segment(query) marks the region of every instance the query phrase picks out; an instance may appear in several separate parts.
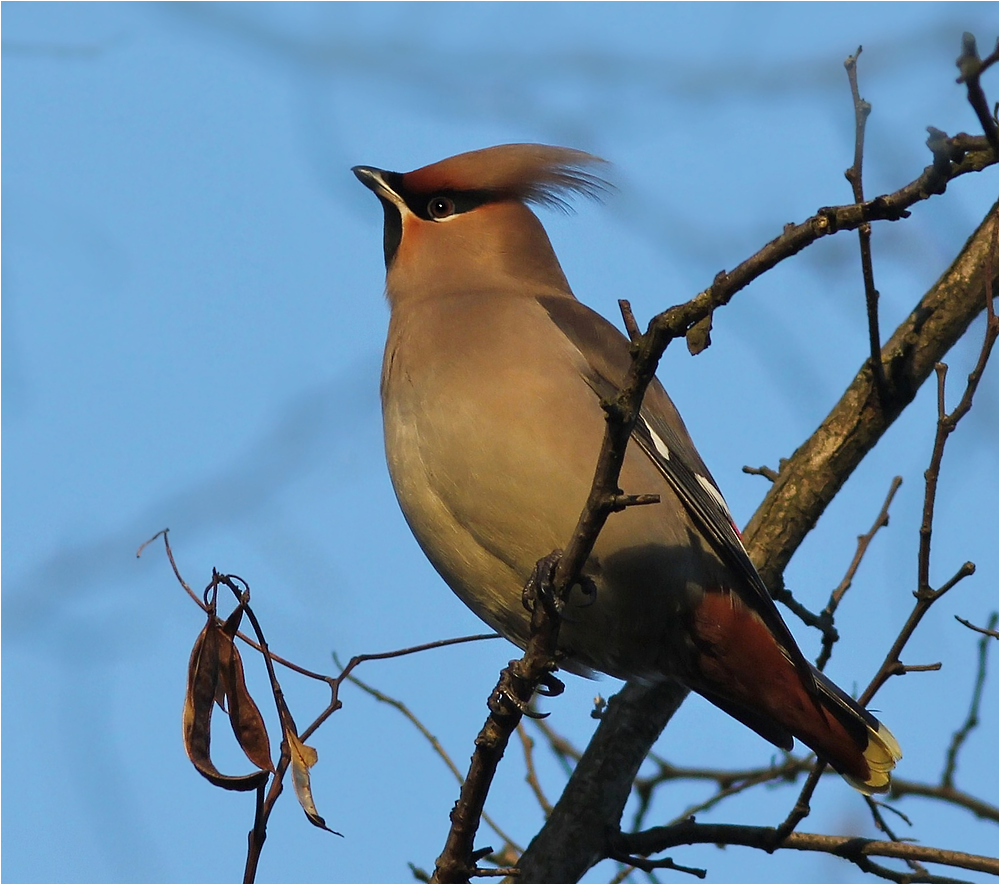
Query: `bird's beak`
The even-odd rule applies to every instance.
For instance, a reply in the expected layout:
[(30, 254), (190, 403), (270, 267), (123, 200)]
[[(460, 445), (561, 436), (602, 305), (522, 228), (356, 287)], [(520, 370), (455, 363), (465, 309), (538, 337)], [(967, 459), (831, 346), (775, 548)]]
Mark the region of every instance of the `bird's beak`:
[(409, 212), (405, 201), (387, 181), (400, 181), (403, 176), (372, 167), (362, 166), (354, 166), (352, 171), (361, 183), (371, 190), (379, 200), (383, 208), (384, 218), (383, 249), (386, 268), (388, 270), (402, 237), (402, 217)]
[(374, 192), (377, 196), (395, 201), (399, 200), (397, 196), (387, 184), (384, 177), (386, 172), (375, 167), (359, 166), (352, 167), (352, 171), (361, 183)]

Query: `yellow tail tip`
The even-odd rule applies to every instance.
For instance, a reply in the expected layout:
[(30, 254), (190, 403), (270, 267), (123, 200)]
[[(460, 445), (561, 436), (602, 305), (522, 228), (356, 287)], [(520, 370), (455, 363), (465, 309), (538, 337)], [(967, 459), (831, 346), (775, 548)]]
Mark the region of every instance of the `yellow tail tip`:
[(891, 784), (891, 772), (902, 757), (902, 751), (896, 739), (884, 724), (879, 723), (877, 731), (872, 728), (869, 732), (869, 741), (863, 755), (868, 764), (869, 772), (868, 778), (863, 781), (857, 778), (845, 776), (849, 783), (865, 795), (888, 792)]

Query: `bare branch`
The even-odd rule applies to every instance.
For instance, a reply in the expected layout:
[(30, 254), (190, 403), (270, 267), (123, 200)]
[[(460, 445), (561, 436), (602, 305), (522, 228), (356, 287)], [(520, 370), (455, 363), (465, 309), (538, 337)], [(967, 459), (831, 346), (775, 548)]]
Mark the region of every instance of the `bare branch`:
[(912, 872), (900, 874), (871, 863), (870, 857), (885, 857), (935, 863), (995, 875), (1000, 868), (996, 859), (933, 847), (894, 841), (890, 842), (845, 836), (834, 836), (806, 833), (792, 833), (780, 842), (776, 842), (777, 832), (774, 828), (733, 825), (703, 824), (690, 820), (675, 826), (654, 828), (643, 832), (621, 836), (619, 847), (632, 855), (648, 856), (679, 845), (692, 844), (715, 844), (742, 845), (770, 852), (777, 848), (821, 852), (837, 855), (856, 864), (863, 872), (871, 872), (894, 881), (923, 882), (955, 881), (935, 877), (919, 878)]
[(766, 466), (755, 467), (745, 466), (741, 470), (748, 475), (760, 475), (772, 482), (776, 482), (780, 473)]
[(987, 671), (987, 664), (990, 641), (990, 631), (995, 631), (999, 615), (995, 612), (991, 617), (987, 628), (979, 642), (978, 663), (972, 698), (969, 711), (965, 721), (953, 736), (946, 755), (946, 762), (941, 781), (943, 787), (951, 790), (954, 786), (954, 775), (957, 767), (958, 755), (967, 738), (979, 723), (979, 712)]
[(891, 482), (890, 489), (879, 513), (869, 531), (858, 537), (858, 543), (855, 555), (842, 581), (832, 592), (828, 604), (820, 616), (829, 619), (829, 630), (824, 629), (821, 652), (816, 663), (818, 669), (823, 670), (831, 655), (833, 646), (839, 636), (833, 626), (833, 618), (836, 610), (850, 586), (864, 556), (872, 540), (879, 529), (887, 525), (889, 521), (889, 508), (894, 497), (902, 483), (902, 477), (896, 475)]
[(653, 861), (642, 857), (631, 856), (623, 853), (614, 852), (610, 855), (610, 859), (637, 869), (650, 873), (658, 869), (667, 869), (688, 874), (703, 880), (707, 875), (707, 871), (703, 869), (687, 867), (676, 864), (671, 858), (665, 858)]
[(526, 771), (525, 779), (536, 798), (543, 812), (547, 817), (551, 812), (553, 807), (545, 795), (540, 783), (534, 763), (534, 742), (526, 730), (523, 721), (518, 724), (517, 731), (522, 743), (524, 755)]
[[(969, 562), (965, 563), (954, 576), (936, 591), (929, 586), (931, 530), (938, 476), (947, 438), (971, 407), (973, 397), (998, 334), (998, 322), (992, 306), (993, 286), (996, 281), (991, 265), (986, 272), (985, 306), (987, 318), (984, 340), (976, 366), (970, 374), (963, 398), (951, 415), (945, 412), (945, 368), (939, 362), (935, 366), (938, 378), (938, 416), (934, 447), (929, 468), (925, 473), (925, 497), (918, 555), (918, 589), (913, 593), (917, 601), (880, 668), (858, 700), (864, 707), (889, 678), (911, 672), (941, 669), (939, 664), (904, 666), (899, 658), (903, 649), (932, 605), (960, 581), (974, 573), (975, 565)], [(827, 763), (819, 759), (792, 810), (777, 830), (783, 839), (810, 813), (809, 802)], [(995, 254), (996, 241), (990, 244), (990, 253)]]
[(888, 340), (881, 351), (892, 396), (890, 409), (880, 409), (872, 400), (872, 381), (868, 364), (863, 366), (833, 409), (810, 438), (794, 452), (745, 529), (743, 539), (769, 587), (781, 587), (781, 575), (794, 552), (851, 473), (912, 399), (939, 359), (960, 338), (974, 318), (985, 309), (989, 295), (996, 297), (997, 282), (990, 268), (997, 231), (997, 208), (995, 204), (953, 263)]
[(922, 521), (920, 531), (920, 547), (918, 557), (918, 584), (921, 591), (930, 589), (930, 550), (937, 485), (946, 442), (948, 438), (971, 407), (973, 397), (981, 379), (998, 335), (998, 319), (993, 309), (991, 293), (987, 292), (985, 302), (987, 320), (983, 343), (976, 366), (969, 375), (964, 393), (959, 403), (950, 414), (946, 412), (945, 399), (945, 386), (947, 367), (939, 362), (935, 367), (938, 379), (938, 424), (930, 464), (925, 474), (925, 495)]
[(641, 331), (636, 321), (632, 311), (630, 301), (626, 299), (619, 299), (618, 303), (629, 339), (634, 343), (641, 337)]
[(450, 815), (451, 824), (443, 850), (437, 859), (432, 882), (463, 882), (474, 876), (483, 874), (474, 864), (488, 852), (474, 850), (474, 841), (491, 783), (510, 737), (523, 715), (532, 715), (529, 705), (537, 686), (545, 679), (550, 687), (562, 685), (551, 674), (555, 666), (558, 633), (561, 619), (557, 606), (569, 585), (560, 585), (554, 580), (562, 555), (557, 551), (540, 560), (525, 589), (525, 600), (533, 600), (529, 639), (523, 656), (509, 664), (501, 673), (499, 682), (488, 699), (489, 715), (477, 737), (469, 771), (462, 784), (459, 797)]
[[(889, 398), (884, 369), (880, 356), (881, 342), (879, 330), (878, 307), (879, 293), (875, 287), (871, 247), (871, 224), (865, 223), (858, 227), (859, 242), (868, 324), (871, 361), (874, 382), (880, 403), (884, 406)], [(865, 130), (867, 119), (872, 109), (870, 103), (861, 98), (857, 78), (857, 61), (863, 49), (859, 46), (857, 52), (844, 61), (844, 65), (848, 75), (855, 113), (855, 147), (853, 165), (844, 173), (852, 187), (855, 203), (864, 203), (862, 172)]]
[(945, 802), (967, 810), (980, 819), (996, 821), (1000, 820), (1000, 810), (995, 806), (967, 793), (953, 788), (923, 783), (895, 777), (892, 782), (889, 796), (895, 799), (910, 795), (921, 796)]
[(979, 627), (964, 619), (956, 615), (955, 619), (960, 623), (972, 630), (991, 637), (995, 639), (1000, 639), (1000, 632), (996, 629), (991, 629)]
[(966, 31), (962, 40), (962, 51), (956, 63), (961, 73), (957, 82), (966, 84), (969, 101), (975, 111), (986, 136), (994, 151), (998, 151), (998, 130), (996, 121), (990, 113), (988, 103), (979, 81), (981, 73), (997, 61), (1000, 40), (989, 57), (981, 62), (978, 56), (975, 37)]

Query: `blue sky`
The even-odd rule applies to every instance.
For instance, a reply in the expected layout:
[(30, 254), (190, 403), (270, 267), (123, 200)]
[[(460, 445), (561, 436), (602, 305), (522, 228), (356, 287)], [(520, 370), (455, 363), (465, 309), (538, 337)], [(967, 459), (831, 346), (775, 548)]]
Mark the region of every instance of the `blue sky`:
[[(540, 213), (578, 297), (617, 322), (616, 298), (629, 297), (640, 321), (702, 289), (792, 222), (849, 198), (854, 119), (842, 60), (861, 44), (861, 92), (873, 105), (864, 170), (868, 196), (903, 185), (928, 164), (925, 127), (977, 131), (953, 65), (965, 29), (988, 51), (996, 37), (996, 4), (200, 4), (3, 4), (3, 878), (8, 881), (216, 881), (240, 877), (251, 800), (214, 789), (188, 765), (179, 736), (187, 657), (203, 618), (178, 587), (158, 546), (136, 561), (138, 544), (167, 526), (184, 577), (202, 587), (215, 567), (245, 577), (272, 648), (313, 669), (332, 672), (331, 650), (344, 658), (482, 630), (424, 561), (397, 509), (383, 461), (377, 383), (385, 326), (380, 207), (348, 171), (359, 162), (404, 171), (465, 150), (517, 140), (570, 145), (608, 158), (617, 190), (604, 205), (582, 204), (573, 216)], [(813, 431), (868, 351), (855, 237), (828, 238), (754, 284), (715, 317), (714, 346), (696, 360), (671, 347), (659, 371), (742, 525), (760, 502), (766, 483), (740, 467), (776, 463)], [(289, 793), (278, 804), (261, 864), (260, 881), (408, 881), (407, 861), (429, 869), (441, 848), (457, 785), (425, 742), (397, 712), (347, 688), (344, 707), (315, 737), (314, 789), (319, 809), (343, 840), (309, 827)], [(942, 672), (895, 679), (875, 703), (904, 746), (903, 777), (934, 781), (971, 696), (976, 639), (953, 616), (983, 624), (997, 605), (997, 389), (995, 357), (972, 413), (949, 442), (935, 528), (932, 579), (941, 584), (967, 559), (979, 568), (931, 613), (906, 654), (907, 663), (943, 662)], [(930, 454), (936, 404), (928, 387), (846, 486), (788, 568), (787, 583), (808, 606), (822, 608), (898, 472), (905, 483), (838, 616), (843, 640), (828, 671), (848, 690), (867, 684), (911, 606), (923, 472)], [(886, 336), (941, 273), (997, 196), (996, 168), (916, 208), (906, 224), (876, 226), (873, 246)], [(463, 768), (495, 677), (514, 649), (499, 640), (364, 666), (357, 675), (410, 705)], [(656, 748), (675, 764), (765, 764), (773, 748), (699, 699), (688, 701)], [(673, 853), (677, 863), (708, 867), (711, 881), (844, 881), (861, 875), (833, 858), (702, 847)], [(969, 852), (996, 853), (996, 826), (908, 798), (900, 835)], [(980, 726), (961, 755), (957, 785), (997, 802), (996, 666), (992, 663)], [(525, 786), (519, 750), (511, 749), (487, 808), (517, 840), (530, 839), (542, 817)], [(862, 800), (830, 778), (804, 830), (873, 834)], [(582, 747), (592, 730), (591, 698), (617, 685), (568, 677), (567, 695), (548, 703), (551, 724)], [(781, 820), (796, 794), (783, 788), (739, 799), (703, 819), (758, 824)], [(324, 706), (324, 692), (287, 674), (282, 682), (300, 725)], [(981, 321), (948, 357), (952, 404), (980, 346)], [(707, 794), (703, 786), (665, 789), (654, 820), (667, 820)], [(562, 780), (559, 769), (539, 750), (542, 781), (554, 797)], [(219, 725), (220, 767), (245, 770)], [(792, 624), (808, 655), (818, 640)]]

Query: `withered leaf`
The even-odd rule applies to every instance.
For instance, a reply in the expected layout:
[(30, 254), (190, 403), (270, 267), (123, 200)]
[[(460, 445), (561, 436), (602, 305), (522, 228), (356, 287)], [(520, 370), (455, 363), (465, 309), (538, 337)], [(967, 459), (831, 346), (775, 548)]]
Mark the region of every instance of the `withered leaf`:
[(313, 825), (340, 836), (343, 834), (329, 828), (323, 818), (319, 815), (312, 796), (309, 769), (316, 763), (318, 755), (315, 749), (303, 743), (296, 734), (293, 727), (289, 727), (286, 722), (285, 733), (285, 738), (289, 746), (293, 784), (296, 795), (308, 819)]
[(222, 629), (225, 634), (231, 638), (235, 638), (242, 620), (244, 609), (243, 605), (238, 605), (236, 609), (231, 613), (224, 623)]
[(686, 340), (689, 352), (694, 356), (698, 355), (710, 346), (711, 342), (710, 331), (711, 333), (713, 316), (709, 314), (689, 329), (686, 334)]
[[(222, 628), (223, 633), (230, 638), (234, 638), (238, 632), (244, 610), (243, 605), (238, 605), (225, 621)], [(229, 707), (227, 701), (225, 686), (221, 680), (216, 691), (216, 702), (223, 711), (229, 714)]]
[(274, 772), (268, 735), (262, 715), (247, 689), (241, 657), (230, 633), (224, 626), (219, 643), (220, 676), (225, 695), (228, 700), (228, 713), (235, 737), (249, 760), (259, 768), (270, 772)]
[(222, 632), (214, 616), (210, 614), (207, 624), (196, 639), (189, 664), (188, 682), (183, 714), (183, 728), (185, 749), (192, 763), (199, 772), (214, 785), (231, 790), (246, 791), (255, 789), (267, 779), (269, 773), (263, 770), (243, 776), (229, 776), (221, 774), (212, 763), (210, 756), (211, 719), (220, 677), (220, 643), (230, 641)]

